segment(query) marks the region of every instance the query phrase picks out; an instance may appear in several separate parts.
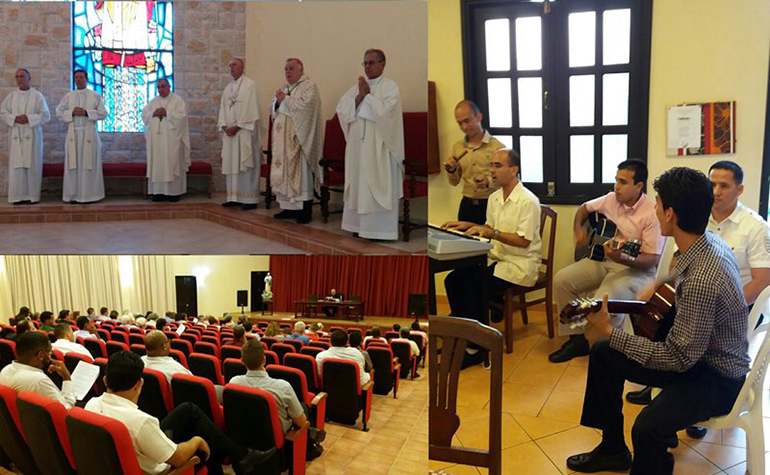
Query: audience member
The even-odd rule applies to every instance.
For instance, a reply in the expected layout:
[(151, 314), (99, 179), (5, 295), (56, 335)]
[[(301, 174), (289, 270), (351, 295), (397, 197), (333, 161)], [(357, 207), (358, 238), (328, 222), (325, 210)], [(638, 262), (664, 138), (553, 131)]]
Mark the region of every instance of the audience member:
[(347, 333), (341, 330), (335, 330), (331, 336), (331, 343), (332, 347), (317, 354), (316, 357), (318, 372), (322, 377), (323, 367), (323, 360), (329, 358), (335, 358), (353, 361), (357, 364), (359, 371), (360, 382), (363, 387), (370, 379), (370, 375), (365, 370), (366, 363), (363, 356), (360, 351), (354, 348), (350, 348), (346, 347), (348, 341), (348, 337)]
[(40, 316), (41, 325), (40, 329), (45, 332), (53, 331), (54, 327), (54, 321), (52, 312), (48, 311), (43, 311)]
[(164, 374), (170, 384), (172, 377), (176, 374), (182, 374), (191, 375), (192, 373), (180, 363), (170, 356), (170, 344), (168, 339), (164, 333), (158, 330), (149, 332), (145, 337), (145, 347), (147, 354), (141, 358), (145, 366), (149, 369), (156, 370)]
[(54, 335), (56, 339), (52, 346), (54, 348), (60, 351), (64, 354), (71, 352), (88, 356), (93, 359), (93, 355), (82, 345), (76, 342), (76, 338), (69, 323), (58, 323), (54, 329)]
[(300, 321), (295, 323), (294, 328), (294, 333), (289, 336), (289, 338), (294, 339), (300, 340), (306, 347), (310, 342), (310, 338), (305, 334), (306, 324)]
[(245, 328), (241, 325), (235, 325), (233, 328), (233, 339), (229, 340), (226, 340), (224, 344), (231, 346), (243, 347), (246, 342), (245, 333)]
[(373, 366), (372, 361), (368, 352), (361, 347), (362, 343), (362, 336), (360, 332), (355, 332), (355, 331), (348, 334), (349, 344), (350, 347), (359, 350), (364, 358), (365, 364), (365, 372), (369, 373), (373, 370)]
[(75, 338), (79, 337), (86, 338), (100, 338), (96, 331), (95, 325), (91, 319), (87, 316), (82, 316), (77, 319), (76, 323), (78, 330), (74, 334)]
[(365, 346), (370, 341), (377, 341), (382, 342), (388, 344), (388, 340), (381, 336), (381, 329), (377, 326), (373, 326), (371, 329), (371, 335), (366, 337), (364, 341)]

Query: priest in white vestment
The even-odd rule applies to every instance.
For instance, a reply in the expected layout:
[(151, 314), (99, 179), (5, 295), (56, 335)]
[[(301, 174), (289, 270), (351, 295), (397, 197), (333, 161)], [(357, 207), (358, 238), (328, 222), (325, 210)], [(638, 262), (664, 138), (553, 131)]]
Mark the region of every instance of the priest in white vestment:
[(9, 140), (9, 171), (8, 202), (15, 204), (31, 204), (39, 201), (42, 178), (43, 154), (43, 142), (42, 125), (50, 120), (50, 113), (44, 96), (38, 91), (30, 87), (31, 74), (25, 69), (17, 69), (15, 79), (19, 89), (6, 96), (0, 106), (0, 117), (4, 123), (10, 127)]
[(321, 98), (317, 87), (304, 73), (303, 63), (298, 58), (288, 58), (285, 64), (285, 75), (287, 83), (277, 91), (271, 106), (271, 113), (273, 118), (272, 133), (272, 158), (270, 174), (271, 186), (282, 211), (273, 216), (277, 219), (294, 219), (301, 224), (309, 223), (312, 219), (312, 209), (314, 197), (315, 184), (323, 176), (319, 163), (321, 157), (324, 131)]
[(260, 117), (258, 105), (258, 92), (254, 81), (244, 75), (244, 61), (237, 57), (228, 63), (233, 81), (226, 86), (221, 99), (218, 121), (218, 128), (223, 133), (222, 162), (222, 171), (226, 178), (227, 198), (223, 206), (239, 206), (245, 210), (255, 209), (260, 201), (260, 166), (262, 162), (262, 155), (258, 124)]
[(338, 103), (336, 110), (346, 141), (344, 199), (342, 229), (354, 233), (363, 238), (381, 240), (398, 240), (399, 201), (403, 194), (403, 176), (404, 142), (402, 109), (399, 88), (395, 82), (383, 76), (386, 60), (382, 50), (370, 49), (365, 54), (363, 63), (366, 77), (359, 77), (357, 85), (348, 90)]
[(148, 194), (153, 195), (153, 201), (169, 201), (176, 202), (186, 191), (186, 175), (190, 165), (190, 144), (187, 111), (184, 100), (178, 95), (170, 91), (170, 85), (168, 79), (162, 79), (157, 82), (158, 95), (144, 107), (142, 114), (145, 129), (147, 160)]
[(101, 152), (101, 143), (97, 128), (97, 122), (107, 117), (108, 113), (105, 107), (103, 98), (95, 92), (86, 88), (87, 76), (85, 71), (77, 70), (74, 74), (76, 89), (63, 97), (56, 110), (57, 117), (68, 125), (65, 156), (63, 187), (63, 201), (73, 203), (87, 203), (101, 200), (105, 197)]

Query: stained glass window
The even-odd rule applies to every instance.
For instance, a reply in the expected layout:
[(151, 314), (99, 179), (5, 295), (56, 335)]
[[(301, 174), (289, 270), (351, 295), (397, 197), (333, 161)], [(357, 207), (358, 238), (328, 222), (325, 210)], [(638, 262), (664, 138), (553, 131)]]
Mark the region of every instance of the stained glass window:
[(172, 0), (144, 1), (78, 1), (72, 3), (72, 36), (73, 70), (82, 69), (88, 73), (88, 87), (102, 95), (109, 115), (100, 125), (100, 130), (107, 132), (143, 132), (141, 113), (148, 100), (157, 94), (156, 86), (158, 79), (167, 78), (173, 84), (173, 4)]

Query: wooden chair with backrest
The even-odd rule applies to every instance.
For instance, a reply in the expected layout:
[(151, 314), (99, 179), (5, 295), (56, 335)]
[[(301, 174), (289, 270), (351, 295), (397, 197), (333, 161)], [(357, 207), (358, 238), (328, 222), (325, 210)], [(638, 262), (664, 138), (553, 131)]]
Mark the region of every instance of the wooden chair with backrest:
[[(523, 323), (528, 325), (527, 307), (544, 303), (546, 312), (549, 339), (554, 337), (553, 286), (554, 260), (554, 248), (556, 236), (557, 215), (556, 211), (545, 205), (541, 205), (540, 228), (540, 236), (542, 241), (546, 224), (550, 225), (547, 246), (542, 261), (543, 270), (540, 270), (536, 283), (530, 287), (513, 285), (503, 292), (503, 306), (493, 302), (489, 305), (501, 308), (504, 316), (504, 331), (506, 346), (506, 353), (513, 353), (513, 312), (517, 310), (521, 312)], [(545, 290), (545, 297), (530, 301), (526, 301), (526, 294), (538, 290)], [(518, 296), (518, 305), (514, 300)]]
[[(488, 468), (490, 475), (501, 475), (502, 389), (502, 336), (498, 330), (484, 325), (474, 320), (452, 317), (430, 317), (429, 351), (429, 459)], [(461, 423), (457, 410), (457, 398), (459, 386), (462, 382), (460, 378), (460, 370), (463, 357), (469, 342), (489, 351), (491, 364), (490, 378), (489, 429), (489, 449), (486, 451), (478, 449), (453, 446), (452, 440)], [(442, 354), (437, 353), (440, 345)]]

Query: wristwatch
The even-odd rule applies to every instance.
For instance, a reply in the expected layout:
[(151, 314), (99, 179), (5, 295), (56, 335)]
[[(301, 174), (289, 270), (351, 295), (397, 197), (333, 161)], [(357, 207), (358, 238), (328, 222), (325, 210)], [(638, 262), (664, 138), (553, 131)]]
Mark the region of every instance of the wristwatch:
[(500, 235), (500, 230), (495, 228), (494, 230), (493, 228), (493, 234), (492, 238), (496, 240), (498, 240)]

